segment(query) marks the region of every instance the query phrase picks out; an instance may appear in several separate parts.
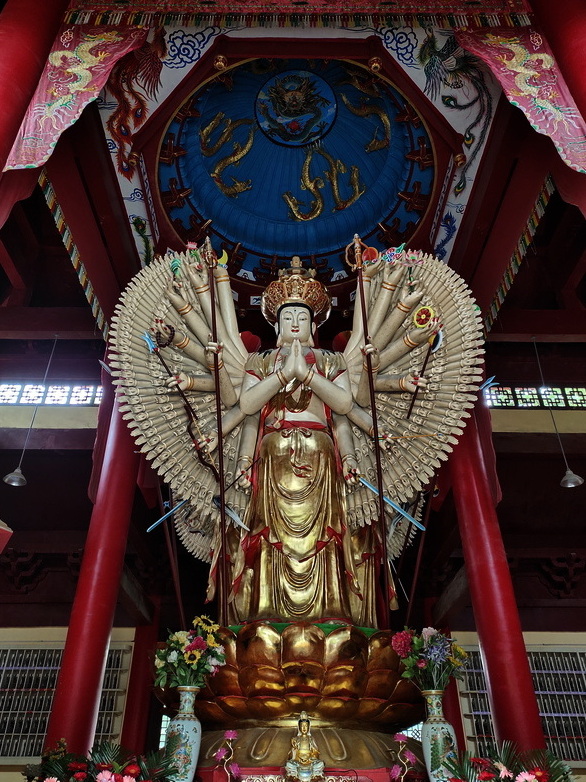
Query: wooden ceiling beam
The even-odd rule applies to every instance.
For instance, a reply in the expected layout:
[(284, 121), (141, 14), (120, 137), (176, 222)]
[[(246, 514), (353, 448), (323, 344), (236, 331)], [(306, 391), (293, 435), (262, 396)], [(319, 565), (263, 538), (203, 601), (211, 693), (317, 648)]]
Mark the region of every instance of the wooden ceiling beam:
[(101, 340), (102, 336), (96, 326), (90, 307), (45, 307), (5, 306), (0, 308), (0, 340), (11, 340), (52, 339), (56, 338), (72, 340), (89, 339)]
[(504, 310), (500, 312), (487, 338), (488, 342), (530, 342), (534, 339), (538, 342), (574, 342), (578, 343), (586, 342), (586, 310), (581, 308), (569, 310), (520, 309)]

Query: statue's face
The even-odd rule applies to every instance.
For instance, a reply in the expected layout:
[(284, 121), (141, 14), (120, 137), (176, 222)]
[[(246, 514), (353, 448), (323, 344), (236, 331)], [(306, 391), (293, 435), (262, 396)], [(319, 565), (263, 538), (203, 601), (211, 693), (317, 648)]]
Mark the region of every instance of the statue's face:
[(282, 309), (279, 316), (279, 336), (281, 344), (287, 344), (292, 342), (296, 339), (303, 344), (307, 344), (311, 338), (312, 330), (312, 325), (311, 316), (307, 308), (296, 306), (287, 306)]
[(309, 723), (304, 720), (299, 723), (299, 727), (300, 731), (303, 735), (307, 734), (309, 729)]

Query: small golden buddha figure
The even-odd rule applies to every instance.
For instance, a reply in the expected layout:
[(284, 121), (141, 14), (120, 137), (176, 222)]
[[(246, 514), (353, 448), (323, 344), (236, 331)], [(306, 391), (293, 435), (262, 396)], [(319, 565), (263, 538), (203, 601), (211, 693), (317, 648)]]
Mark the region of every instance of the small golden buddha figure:
[(319, 759), (319, 751), (316, 743), (311, 734), (310, 719), (304, 710), (299, 716), (297, 734), (291, 738), (291, 747), (286, 765), (286, 782), (310, 782), (324, 779), (324, 762)]

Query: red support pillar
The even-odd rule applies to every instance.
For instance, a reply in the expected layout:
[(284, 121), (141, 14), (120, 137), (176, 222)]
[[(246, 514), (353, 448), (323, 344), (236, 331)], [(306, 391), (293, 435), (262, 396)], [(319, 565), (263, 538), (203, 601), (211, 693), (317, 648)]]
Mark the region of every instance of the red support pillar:
[(132, 704), (126, 710), (120, 740), (122, 746), (136, 753), (140, 754), (145, 751), (145, 746), (150, 700), (152, 696), (154, 663), (154, 651), (157, 646), (160, 608), (160, 600), (154, 598), (153, 602), (156, 606), (152, 623), (137, 627), (135, 633), (132, 661), (126, 699), (127, 704)]
[(0, 171), (2, 171), (36, 87), (55, 38), (69, 4), (68, 0), (8, 0), (0, 15), (0, 104), (3, 108), (0, 114)]
[(137, 476), (138, 459), (130, 433), (115, 403), (112, 411), (97, 496), (90, 523), (65, 646), (46, 737), (46, 746), (54, 746), (60, 738), (65, 738), (70, 751), (84, 753), (91, 747), (96, 726), (103, 676), (123, 565)]
[(564, 0), (563, 4), (558, 4), (548, 0), (530, 0), (537, 21), (552, 50), (558, 65), (575, 102), (583, 117), (586, 118), (586, 75), (583, 63), (586, 46), (586, 7), (583, 0)]
[(491, 497), (489, 482), (476, 421), (472, 416), (450, 459), (452, 482), (467, 574), (483, 663), (487, 678), (489, 700), (497, 740), (511, 740), (525, 750), (545, 747), (545, 741), (526, 651), (511, 578), (497, 516)]

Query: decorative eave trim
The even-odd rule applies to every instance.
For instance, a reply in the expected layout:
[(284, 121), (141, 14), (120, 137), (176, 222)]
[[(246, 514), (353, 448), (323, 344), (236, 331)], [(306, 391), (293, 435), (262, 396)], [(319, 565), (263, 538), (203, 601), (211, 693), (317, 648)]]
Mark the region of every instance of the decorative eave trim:
[(70, 258), (91, 309), (97, 325), (106, 341), (108, 336), (108, 324), (103, 311), (98, 300), (89, 277), (62, 210), (53, 187), (44, 169), (39, 176), (39, 183), (46, 201)]
[(332, 27), (431, 27), (450, 29), (461, 27), (481, 28), (530, 26), (533, 22), (530, 14), (524, 12), (512, 13), (421, 13), (389, 14), (376, 3), (364, 2), (362, 8), (352, 7), (340, 7), (333, 13), (305, 7), (302, 13), (296, 0), (285, 0), (277, 14), (273, 7), (258, 3), (250, 3), (245, 10), (223, 2), (201, 3), (200, 9), (188, 12), (154, 11), (121, 11), (110, 8), (78, 8), (68, 10), (65, 19), (66, 24), (124, 25), (153, 27), (164, 26), (204, 27), (211, 26), (226, 28), (239, 27), (311, 28)]

